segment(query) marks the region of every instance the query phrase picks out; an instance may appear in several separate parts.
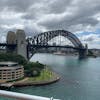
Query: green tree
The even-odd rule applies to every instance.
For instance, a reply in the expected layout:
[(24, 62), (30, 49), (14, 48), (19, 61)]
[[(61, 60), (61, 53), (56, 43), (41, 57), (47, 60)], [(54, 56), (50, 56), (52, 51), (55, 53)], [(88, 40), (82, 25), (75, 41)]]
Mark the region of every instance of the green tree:
[(29, 62), (23, 67), (25, 68), (26, 76), (39, 76), (41, 72), (42, 69), (44, 69), (44, 65), (38, 62)]
[(13, 54), (9, 53), (0, 53), (0, 61), (11, 61), (18, 62), (18, 63), (23, 65), (27, 64), (27, 62), (25, 58), (20, 55)]

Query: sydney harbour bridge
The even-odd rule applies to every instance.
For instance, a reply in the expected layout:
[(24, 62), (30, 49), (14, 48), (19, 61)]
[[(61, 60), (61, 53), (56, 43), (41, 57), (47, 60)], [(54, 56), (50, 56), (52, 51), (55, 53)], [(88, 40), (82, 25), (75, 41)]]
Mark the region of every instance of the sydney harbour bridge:
[[(86, 57), (86, 56), (88, 52), (88, 48), (84, 46), (78, 38), (72, 33), (68, 31), (64, 30), (57, 30), (45, 32), (38, 34), (32, 37), (26, 37), (26, 35), (24, 31), (25, 30), (18, 30), (15, 32), (10, 31), (7, 33), (6, 42), (7, 43), (0, 43), (0, 48), (2, 49), (4, 48), (6, 52), (11, 53), (15, 53), (21, 55), (27, 59), (29, 60), (34, 54), (38, 49), (43, 48), (54, 48), (52, 47), (59, 48), (71, 48), (76, 50), (76, 52), (77, 50), (79, 54), (79, 58), (83, 58)], [(73, 45), (74, 46), (68, 45), (52, 45), (51, 43), (51, 46), (48, 42), (52, 39), (58, 36), (62, 36), (68, 39)]]

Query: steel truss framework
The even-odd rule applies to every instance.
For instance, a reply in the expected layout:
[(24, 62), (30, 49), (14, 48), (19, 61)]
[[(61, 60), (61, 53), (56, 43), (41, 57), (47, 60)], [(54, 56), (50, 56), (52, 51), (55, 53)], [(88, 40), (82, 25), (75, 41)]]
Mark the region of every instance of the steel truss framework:
[[(71, 48), (79, 50), (79, 49), (84, 50), (85, 49), (80, 40), (72, 33), (68, 31), (62, 30), (56, 30), (54, 31), (50, 31), (42, 33), (37, 35), (32, 38), (27, 38), (28, 45), (27, 48), (27, 54), (29, 59), (33, 56), (34, 52), (36, 52), (37, 49), (42, 48), (46, 48), (53, 47), (55, 46), (50, 46), (48, 45), (48, 41), (49, 41), (55, 37), (58, 36), (63, 36), (67, 38), (71, 41), (74, 46), (75, 47), (69, 46), (64, 47), (66, 46), (63, 47), (66, 48)], [(55, 47), (57, 47), (56, 45)], [(59, 47), (61, 47), (60, 45)]]

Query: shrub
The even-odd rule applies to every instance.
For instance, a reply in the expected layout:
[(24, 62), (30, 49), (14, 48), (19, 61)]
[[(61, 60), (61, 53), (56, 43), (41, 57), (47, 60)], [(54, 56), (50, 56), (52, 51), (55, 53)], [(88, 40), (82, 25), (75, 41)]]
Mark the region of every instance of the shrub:
[(13, 54), (9, 53), (0, 53), (0, 61), (11, 61), (18, 62), (18, 63), (23, 65), (27, 64), (27, 62), (25, 58), (20, 55)]
[(42, 69), (44, 69), (44, 65), (39, 63), (40, 62), (28, 62), (24, 67), (26, 71), (25, 70), (26, 76), (32, 76), (30, 77), (35, 76), (39, 76), (41, 72)]

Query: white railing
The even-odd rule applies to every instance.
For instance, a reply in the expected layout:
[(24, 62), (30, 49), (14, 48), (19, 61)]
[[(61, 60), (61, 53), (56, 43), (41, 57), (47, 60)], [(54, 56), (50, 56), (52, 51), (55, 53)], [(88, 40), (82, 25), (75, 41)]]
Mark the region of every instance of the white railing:
[(38, 96), (25, 94), (21, 93), (11, 92), (3, 90), (0, 90), (0, 96), (2, 97), (11, 98), (19, 100), (61, 100), (59, 99), (53, 99), (53, 97), (50, 98)]

